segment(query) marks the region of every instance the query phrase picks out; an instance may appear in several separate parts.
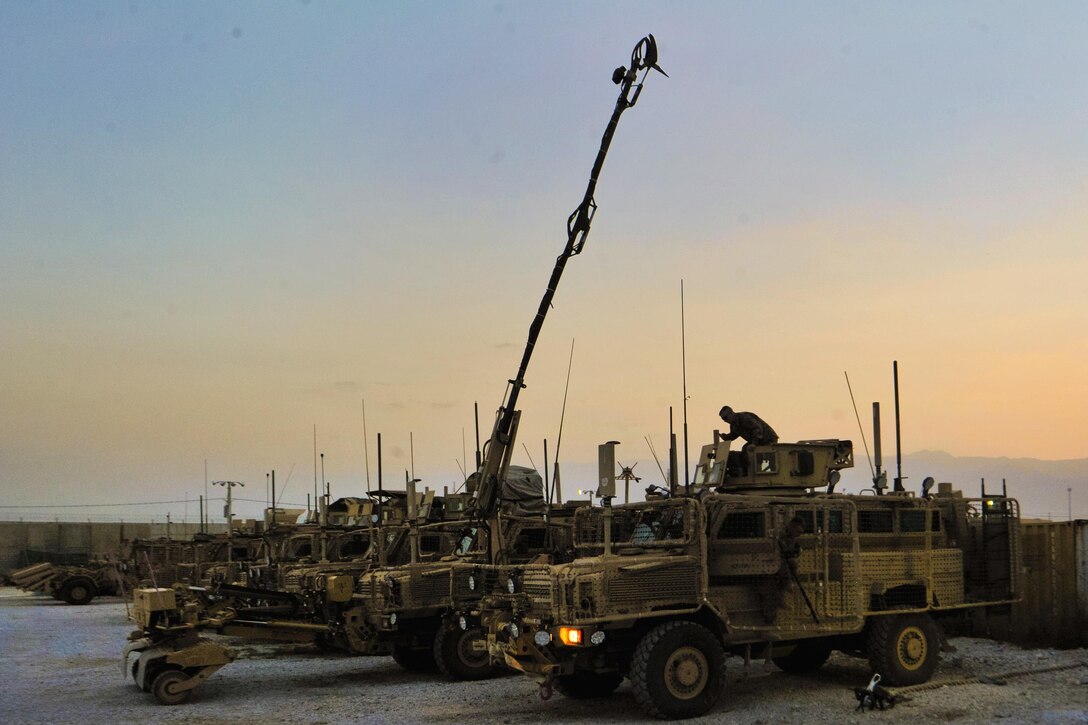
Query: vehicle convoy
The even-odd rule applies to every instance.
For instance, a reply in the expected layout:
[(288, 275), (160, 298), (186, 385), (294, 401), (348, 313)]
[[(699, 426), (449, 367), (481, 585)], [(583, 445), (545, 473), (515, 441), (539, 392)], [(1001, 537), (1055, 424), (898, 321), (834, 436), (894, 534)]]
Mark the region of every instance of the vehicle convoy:
[(840, 470), (853, 465), (852, 444), (840, 439), (751, 446), (735, 452), (725, 440), (703, 446), (692, 484), (633, 504), (610, 507), (616, 472), (602, 449), (602, 505), (575, 512), (576, 560), (558, 565), (507, 567), (507, 584), (481, 600), (481, 613), (493, 659), (529, 675), (548, 696), (553, 688), (573, 698), (612, 693), (626, 676), (641, 707), (652, 716), (675, 719), (706, 713), (722, 694), (726, 654), (769, 659), (788, 673), (803, 673), (822, 667), (832, 650), (864, 656), (885, 685), (912, 685), (929, 680), (944, 642), (938, 620), (974, 608), (1004, 606), (1016, 601), (1020, 551), (1018, 503), (1002, 495), (967, 498), (943, 482), (933, 494), (931, 478), (920, 495), (902, 491), (880, 495), (833, 494)]
[[(529, 521), (502, 511), (511, 478), (511, 460), (520, 414), (517, 403), (531, 356), (567, 262), (583, 250), (597, 206), (593, 194), (621, 113), (636, 104), (649, 70), (658, 70), (656, 42), (651, 34), (639, 41), (632, 52), (630, 67), (616, 68), (611, 78), (621, 89), (594, 163), (583, 199), (567, 221), (567, 238), (534, 317), (516, 376), (510, 381), (488, 442), (477, 461), (476, 484), (470, 505), (462, 507), (454, 519), (431, 525), (421, 519), (413, 489), (405, 493), (411, 510), (404, 524), (390, 524), (378, 513), (366, 565), (385, 568), (392, 564), (408, 564), (408, 569), (395, 568), (379, 579), (350, 573), (327, 573), (328, 561), (299, 576), (302, 593), (232, 587), (226, 606), (218, 606), (208, 593), (184, 589), (140, 591), (137, 603), (139, 627), (124, 652), (125, 671), (164, 705), (183, 701), (194, 687), (233, 657), (225, 647), (199, 638), (196, 633), (205, 628), (237, 635), (247, 629), (311, 634), (318, 642), (338, 644), (356, 652), (376, 654), (386, 651), (411, 668), (434, 660), (435, 652), (419, 645), (428, 630), (452, 643), (447, 651), (461, 656), (472, 671), (483, 654), (482, 630), (469, 637), (445, 637), (460, 594), (454, 594), (455, 567), (470, 577), (470, 568), (520, 560), (518, 548), (523, 546), (525, 555), (557, 546), (551, 532), (560, 527), (542, 497), (543, 510)], [(400, 614), (427, 625), (395, 627)], [(406, 560), (391, 560), (388, 547), (396, 545)], [(436, 568), (423, 566), (446, 555), (452, 558)], [(388, 636), (374, 634), (374, 617)], [(417, 599), (397, 597), (406, 593), (424, 595)], [(426, 606), (427, 590), (432, 593), (434, 605)], [(471, 555), (458, 560), (457, 551)], [(554, 515), (562, 518), (562, 507)]]

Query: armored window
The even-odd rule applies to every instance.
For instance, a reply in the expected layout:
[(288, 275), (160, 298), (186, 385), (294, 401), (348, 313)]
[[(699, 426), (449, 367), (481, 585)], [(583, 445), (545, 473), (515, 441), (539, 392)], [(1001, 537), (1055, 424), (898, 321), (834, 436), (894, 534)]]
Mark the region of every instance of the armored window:
[(917, 533), (924, 532), (926, 527), (926, 516), (924, 510), (905, 510), (900, 512), (900, 532), (905, 533)]
[(839, 534), (844, 532), (843, 521), (843, 511), (836, 509), (824, 511), (818, 511), (817, 516), (818, 526), (827, 533), (832, 534)]
[(718, 535), (718, 539), (739, 539), (764, 538), (766, 534), (766, 515), (764, 511), (741, 511), (727, 514)]
[(813, 453), (810, 451), (804, 450), (794, 451), (795, 461), (795, 470), (790, 473), (796, 476), (809, 476), (813, 474), (815, 470)]
[(425, 534), (420, 536), (420, 542), (419, 544), (421, 553), (437, 553), (442, 551), (442, 536), (438, 534)]
[(811, 510), (794, 510), (792, 518), (798, 518), (804, 522), (804, 534), (813, 534), (816, 530), (813, 523), (817, 520), (817, 516), (822, 519), (822, 511), (817, 513)]
[(365, 538), (359, 537), (356, 537), (343, 541), (340, 546), (340, 556), (346, 559), (361, 556), (365, 554), (369, 548), (369, 541)]
[(931, 511), (930, 530), (934, 532), (939, 532), (941, 529), (941, 520), (940, 511), (936, 510)]
[(710, 474), (709, 481), (710, 485), (719, 485), (723, 483), (726, 469), (726, 462), (723, 460), (719, 460), (715, 462)]
[(293, 542), (289, 556), (292, 558), (300, 558), (310, 556), (312, 552), (312, 546), (309, 539), (305, 539)]
[(240, 547), (232, 547), (232, 557), (236, 560), (249, 558), (249, 551), (247, 547), (242, 546)]
[(764, 475), (776, 473), (778, 469), (777, 464), (777, 454), (774, 452), (760, 452), (755, 455), (755, 473)]
[(526, 528), (519, 532), (513, 544), (513, 550), (520, 554), (527, 554), (532, 551), (536, 551), (544, 549), (546, 542), (546, 530), (542, 528)]
[(706, 483), (706, 468), (704, 464), (697, 464), (694, 474), (693, 484), (698, 485), (702, 485)]
[(858, 510), (858, 527), (859, 533), (893, 533), (893, 518), (892, 511), (888, 510)]

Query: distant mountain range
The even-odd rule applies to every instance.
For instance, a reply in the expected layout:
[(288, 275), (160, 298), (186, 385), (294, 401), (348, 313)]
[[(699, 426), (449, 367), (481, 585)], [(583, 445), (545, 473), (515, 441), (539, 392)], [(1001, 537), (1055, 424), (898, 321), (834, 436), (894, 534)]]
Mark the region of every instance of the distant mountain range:
[[(990, 457), (960, 457), (941, 451), (926, 450), (903, 455), (903, 468), (906, 488), (919, 491), (924, 477), (933, 476), (938, 482), (947, 481), (970, 496), (979, 496), (984, 478), (987, 493), (1000, 493), (1003, 478), (1009, 495), (1020, 500), (1022, 518), (1068, 519), (1071, 493), (1073, 518), (1088, 518), (1088, 458), (1064, 460), (1044, 460), (1028, 458)], [(843, 476), (843, 487), (852, 492), (871, 485), (868, 464), (863, 455), (856, 462), (857, 466)], [(884, 465), (891, 480), (895, 475), (895, 457), (885, 454)]]

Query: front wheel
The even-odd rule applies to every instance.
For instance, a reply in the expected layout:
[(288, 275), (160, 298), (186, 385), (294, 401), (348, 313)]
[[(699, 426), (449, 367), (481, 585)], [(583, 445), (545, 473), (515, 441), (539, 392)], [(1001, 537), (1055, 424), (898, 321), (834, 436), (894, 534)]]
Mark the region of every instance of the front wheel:
[(634, 652), (629, 675), (636, 700), (647, 713), (661, 719), (681, 719), (704, 714), (716, 704), (724, 686), (725, 653), (718, 639), (710, 630), (694, 622), (672, 621), (655, 626), (641, 639)]
[(487, 647), (486, 634), (480, 626), (471, 626), (464, 630), (457, 627), (449, 627), (444, 624), (439, 630), (434, 641), (433, 654), (434, 660), (440, 672), (453, 680), (482, 680), (496, 675), (496, 668), (491, 665)]
[(98, 593), (93, 581), (85, 577), (78, 577), (65, 583), (59, 593), (58, 598), (72, 605), (84, 605), (90, 603)]
[(895, 686), (904, 686), (924, 683), (930, 679), (938, 664), (940, 635), (937, 625), (928, 614), (907, 614), (878, 617), (872, 622), (867, 639), (867, 655), (872, 669), (881, 675), (883, 684)]
[(153, 695), (160, 704), (167, 705), (176, 705), (182, 703), (189, 697), (191, 689), (180, 689), (179, 686), (188, 681), (189, 676), (179, 670), (166, 670), (155, 677), (151, 689)]

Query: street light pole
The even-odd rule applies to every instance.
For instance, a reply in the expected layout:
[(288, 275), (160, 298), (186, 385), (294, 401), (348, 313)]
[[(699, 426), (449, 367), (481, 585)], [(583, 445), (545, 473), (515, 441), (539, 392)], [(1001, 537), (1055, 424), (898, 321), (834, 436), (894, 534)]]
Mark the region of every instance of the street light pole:
[(232, 563), (232, 531), (233, 527), (232, 492), (233, 487), (238, 486), (245, 486), (244, 482), (234, 481), (214, 481), (212, 485), (220, 485), (226, 487), (226, 517), (227, 521), (228, 563)]

